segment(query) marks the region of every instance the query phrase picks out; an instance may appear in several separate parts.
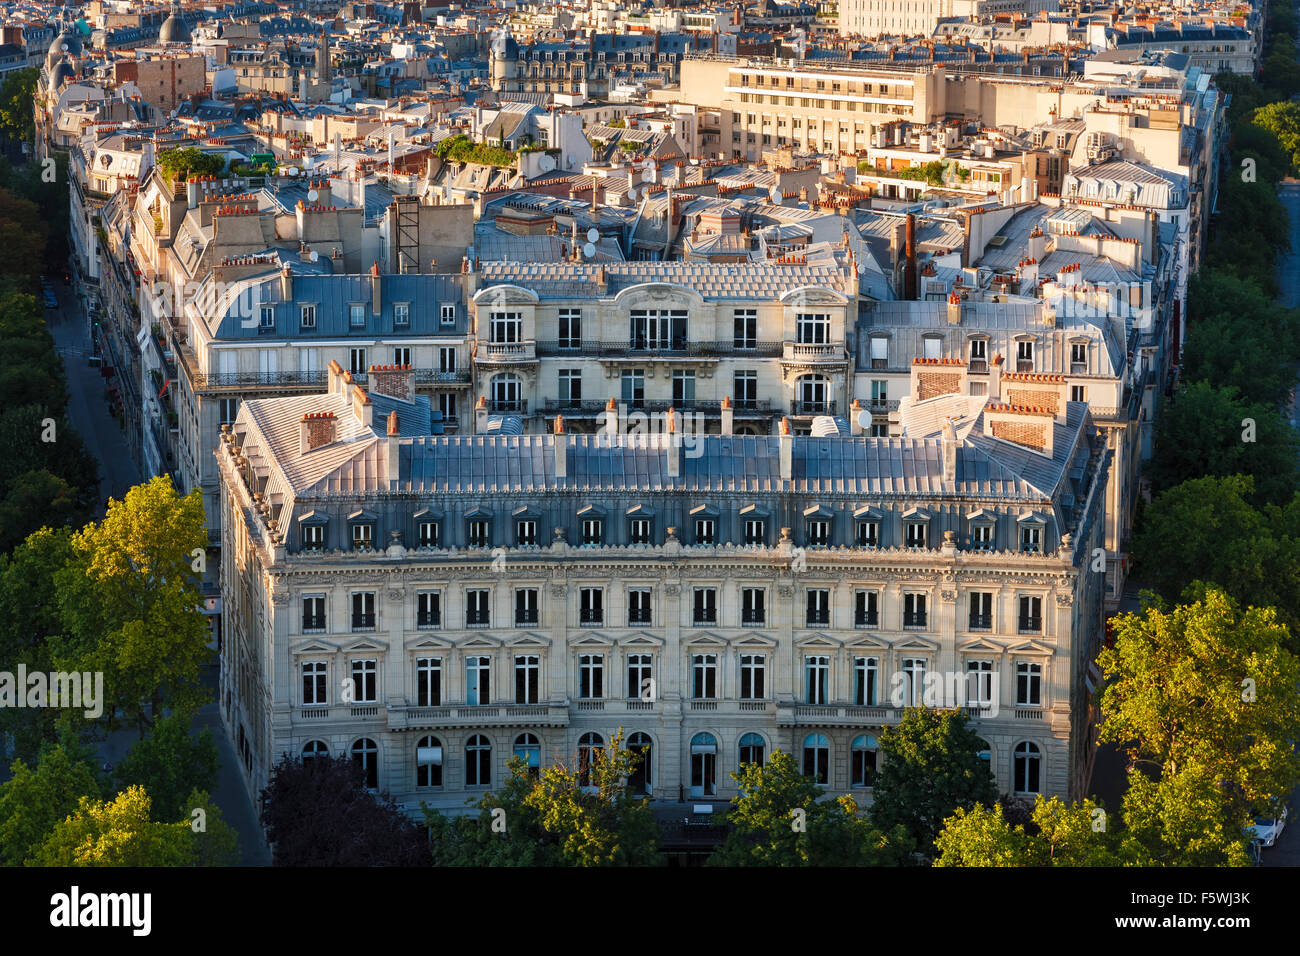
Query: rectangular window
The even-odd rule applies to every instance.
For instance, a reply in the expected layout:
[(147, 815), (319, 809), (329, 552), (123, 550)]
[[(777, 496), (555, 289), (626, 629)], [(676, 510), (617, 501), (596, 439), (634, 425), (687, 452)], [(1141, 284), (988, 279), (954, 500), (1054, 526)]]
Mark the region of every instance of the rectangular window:
[(762, 626), (766, 624), (765, 607), (765, 588), (741, 588), (741, 625), (746, 626)]
[(697, 625), (715, 624), (717, 620), (717, 588), (695, 588), (694, 591), (692, 624)]
[(913, 628), (924, 628), (927, 623), (927, 596), (919, 593), (906, 593), (904, 597), (904, 627)]
[(456, 372), (457, 368), (457, 349), (453, 346), (443, 346), (438, 349), (439, 358), (438, 371), (444, 374), (448, 374)]
[(466, 598), (466, 627), (483, 627), (490, 626), (490, 589), (470, 589), (465, 592)]
[(989, 523), (980, 523), (972, 526), (971, 536), (973, 549), (978, 550), (992, 550), (993, 546), (994, 526)]
[(830, 316), (826, 314), (817, 314), (799, 313), (796, 317), (797, 344), (828, 344), (830, 339)]
[(579, 697), (583, 699), (602, 699), (604, 695), (603, 690), (603, 655), (591, 654), (579, 655)]
[(765, 523), (764, 519), (746, 519), (744, 527), (744, 543), (747, 545), (762, 545), (766, 543), (765, 527)]
[(828, 702), (829, 656), (810, 656), (805, 658), (805, 704), (825, 706)]
[(640, 369), (626, 369), (621, 372), (621, 395), (623, 403), (630, 408), (639, 408), (643, 406), (645, 398), (644, 389), (644, 371)]
[(874, 337), (870, 339), (870, 347), (871, 369), (886, 369), (888, 366), (888, 351), (889, 339), (882, 337)]
[(672, 395), (674, 408), (680, 408), (695, 403), (695, 393), (696, 379), (694, 370), (675, 370), (672, 375)]
[(831, 524), (830, 519), (812, 519), (807, 522), (808, 536), (808, 547), (821, 548), (830, 546)]
[(325, 596), (310, 596), (303, 598), (302, 609), (302, 628), (304, 632), (315, 632), (324, 631), (326, 627)]
[(648, 625), (652, 623), (652, 616), (651, 605), (652, 591), (648, 587), (628, 590), (628, 626), (639, 625)]
[(974, 372), (987, 372), (987, 340), (983, 339), (975, 339), (970, 341), (970, 370)]
[(923, 339), (923, 345), (924, 357), (927, 359), (938, 359), (942, 358), (942, 339), (937, 337), (927, 337)]
[(829, 589), (808, 589), (806, 593), (806, 622), (807, 626), (830, 625)]
[(485, 519), (471, 519), (468, 521), (467, 538), (469, 547), (487, 548), (490, 544), (490, 521)]
[(1036, 663), (1017, 662), (1016, 667), (1017, 691), (1017, 705), (1024, 706), (1041, 706), (1041, 665)]
[(508, 344), (522, 341), (522, 319), (520, 313), (508, 312), (491, 312), (489, 326), (489, 342), (493, 344)]
[(438, 395), (439, 403), (439, 409), (442, 413), (444, 421), (444, 427), (450, 430), (456, 427), (458, 420), (456, 397), (455, 393), (442, 393)]
[(316, 327), (316, 305), (312, 304), (300, 305), (300, 330), (314, 330)]
[(735, 349), (753, 350), (757, 348), (757, 309), (736, 309), (733, 313), (734, 336), (733, 341)]
[(856, 526), (856, 543), (859, 547), (874, 548), (879, 547), (879, 523), (875, 521), (857, 521)]
[(538, 543), (537, 522), (532, 519), (525, 519), (516, 521), (516, 543), (520, 546), (533, 546)]
[(319, 706), (328, 704), (327, 689), (327, 678), (328, 668), (326, 662), (306, 662), (302, 664), (303, 688), (303, 695), (302, 702), (304, 706)]
[(631, 544), (650, 544), (652, 531), (651, 527), (652, 523), (650, 519), (642, 518), (630, 519), (629, 526), (629, 539)]
[(417, 628), (426, 629), (441, 627), (441, 594), (437, 591), (418, 592), (417, 599)]
[(1042, 598), (1034, 596), (1020, 596), (1019, 601), (1019, 631), (1024, 632), (1042, 632)]
[(275, 331), (274, 312), (274, 307), (270, 306), (263, 306), (260, 308), (259, 323), (259, 332), (269, 332), (273, 333)]
[(408, 303), (394, 303), (394, 324), (395, 328), (408, 328), (410, 324), (410, 307)]
[(440, 539), (440, 522), (434, 521), (420, 521), (417, 526), (417, 534), (418, 546), (422, 548), (434, 548), (439, 547)]
[(1021, 528), (1021, 548), (1022, 552), (1036, 553), (1041, 551), (1041, 543), (1042, 533), (1041, 528), (1034, 526), (1027, 526)]
[(696, 699), (717, 699), (717, 654), (697, 654), (692, 656), (692, 696)]
[(992, 616), (991, 612), (993, 595), (988, 592), (972, 592), (970, 596), (969, 611), (969, 629), (974, 630), (989, 630), (992, 626)]
[(376, 596), (374, 592), (357, 592), (352, 594), (352, 630), (373, 630), (375, 626), (375, 602)]
[(441, 697), (441, 680), (442, 662), (441, 658), (417, 658), (416, 663), (416, 690), (417, 706), (440, 706), (442, 702)]
[(1084, 386), (1074, 385), (1076, 386), (1071, 386), (1071, 402), (1087, 402), (1086, 391), (1086, 387)]
[(440, 309), (440, 324), (443, 326), (454, 326), (456, 322), (456, 308), (454, 304), (443, 304)]
[(366, 374), (368, 369), (367, 362), (367, 350), (364, 348), (351, 348), (349, 351), (349, 370), (352, 374), (357, 375)]
[(877, 702), (877, 687), (878, 659), (873, 657), (854, 657), (854, 702), (856, 706), (874, 706)]
[(756, 700), (765, 698), (765, 655), (755, 654), (746, 654), (740, 656), (740, 699)]
[(352, 533), (352, 546), (353, 550), (362, 551), (372, 550), (373, 546), (373, 525), (369, 523), (357, 523), (352, 525), (351, 529)]
[(927, 547), (927, 526), (925, 522), (906, 522), (905, 527), (905, 543), (907, 548), (914, 549), (923, 549)]
[(872, 590), (857, 590), (855, 596), (855, 627), (862, 628), (874, 628), (879, 626), (879, 592)]
[(1086, 343), (1071, 343), (1071, 373), (1078, 374), (1086, 373), (1088, 369), (1088, 347)]
[(538, 655), (519, 655), (514, 658), (515, 674), (515, 703), (520, 704), (535, 704), (539, 701), (540, 679), (540, 660)]
[(687, 310), (632, 310), (630, 317), (630, 349), (635, 350), (685, 350), (687, 338)]
[(716, 521), (711, 518), (697, 518), (695, 521), (695, 527), (694, 540), (696, 545), (712, 545), (716, 543)]
[(537, 625), (539, 621), (539, 590), (535, 588), (521, 588), (515, 590), (515, 626)]
[(395, 347), (394, 352), (393, 365), (408, 367), (412, 365), (411, 357), (412, 357), (411, 347)]
[(369, 704), (377, 702), (377, 661), (373, 659), (362, 659), (351, 661), (351, 675), (354, 683), (355, 703), (360, 704)]
[(1034, 372), (1034, 343), (1031, 341), (1019, 341), (1017, 344), (1017, 372)]
[(627, 658), (627, 699), (653, 699), (652, 659), (650, 654), (630, 654)]
[(922, 706), (924, 702), (924, 685), (926, 666), (926, 660), (922, 658), (903, 658), (901, 662), (901, 670), (903, 679), (901, 689), (903, 693), (902, 706), (909, 707)]
[(580, 589), (580, 596), (579, 619), (581, 625), (588, 626), (603, 624), (603, 589), (591, 587)]
[(603, 540), (603, 521), (600, 519), (583, 519), (582, 524), (582, 544), (586, 546), (591, 546), (600, 545)]
[(239, 399), (235, 398), (219, 399), (219, 424), (233, 424), (237, 416), (239, 404)]
[(982, 708), (991, 707), (993, 703), (993, 685), (992, 662), (987, 660), (972, 660), (967, 662), (966, 708)]
[(561, 403), (567, 406), (576, 406), (581, 402), (582, 394), (582, 376), (581, 369), (560, 369), (558, 373), (558, 396)]
[(735, 371), (733, 378), (734, 404), (737, 409), (755, 409), (757, 405), (757, 372), (753, 370)]
[(558, 316), (558, 348), (563, 349), (577, 349), (581, 347), (582, 341), (581, 319), (582, 313), (580, 309), (560, 309)]
[(490, 702), (490, 672), (491, 658), (486, 656), (471, 656), (466, 659), (466, 704), (472, 706), (486, 705)]
[(303, 551), (319, 551), (324, 547), (325, 525), (318, 523), (304, 524), (301, 529), (302, 545)]
[(354, 329), (359, 328), (364, 328), (365, 324), (365, 304), (354, 303), (349, 305), (349, 327)]

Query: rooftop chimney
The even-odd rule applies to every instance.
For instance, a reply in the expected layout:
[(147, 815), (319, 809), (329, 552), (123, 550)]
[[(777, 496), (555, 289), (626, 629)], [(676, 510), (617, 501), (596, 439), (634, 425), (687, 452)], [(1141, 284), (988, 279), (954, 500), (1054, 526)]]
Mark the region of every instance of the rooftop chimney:
[(400, 426), (398, 414), (395, 410), (389, 413), (387, 421), (387, 435), (386, 444), (387, 472), (386, 476), (390, 490), (396, 490), (400, 472)]
[(908, 300), (915, 300), (917, 296), (918, 277), (917, 269), (916, 230), (914, 214), (909, 213), (906, 219), (904, 277), (904, 298)]
[(381, 285), (382, 281), (377, 260), (373, 261), (369, 279), (371, 295), (371, 310), (377, 316), (381, 314), (382, 308), (382, 300)]
[(415, 375), (413, 367), (409, 365), (371, 365), (368, 371), (368, 380), (370, 391), (411, 403), (415, 402)]
[(792, 480), (793, 464), (793, 441), (788, 417), (782, 417), (779, 427), (779, 457), (781, 478), (784, 482)]
[(955, 483), (956, 475), (957, 442), (953, 418), (947, 418), (942, 425), (942, 437), (941, 442), (943, 473), (945, 483)]
[(605, 428), (605, 434), (612, 436), (618, 433), (618, 415), (617, 404), (614, 398), (610, 397), (607, 402), (606, 409), (604, 414)]
[(567, 479), (567, 453), (570, 440), (564, 429), (563, 415), (556, 415), (554, 426), (554, 435), (553, 442), (555, 473), (556, 479)]
[(327, 412), (305, 413), (300, 420), (300, 453), (304, 454), (312, 450), (332, 443), (336, 440), (337, 428), (335, 413)]
[(721, 426), (720, 431), (722, 435), (732, 435), (734, 432), (734, 410), (729, 396), (724, 395), (721, 401)]
[(961, 323), (962, 315), (962, 301), (961, 296), (954, 292), (949, 295), (947, 301), (947, 319), (950, 324), (957, 325)]
[(373, 406), (365, 390), (354, 384), (351, 388), (351, 400), (353, 413), (359, 423), (368, 429), (373, 426)]

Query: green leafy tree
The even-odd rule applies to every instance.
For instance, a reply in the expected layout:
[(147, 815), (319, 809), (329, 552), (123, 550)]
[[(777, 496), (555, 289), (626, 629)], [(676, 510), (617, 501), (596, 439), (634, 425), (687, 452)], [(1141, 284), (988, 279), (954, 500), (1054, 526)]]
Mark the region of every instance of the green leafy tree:
[[(235, 866), (241, 861), (237, 834), (231, 826), (226, 823), (219, 807), (213, 802), (207, 792), (195, 787), (178, 806), (181, 823), (187, 825), (191, 833), (192, 853), (192, 866), (213, 867)], [(203, 811), (201, 815), (196, 815), (195, 810)]]
[(196, 147), (161, 149), (156, 154), (155, 161), (172, 179), (220, 175), (226, 169), (226, 158), (220, 154), (206, 153)]
[(195, 853), (189, 823), (161, 823), (151, 819), (151, 800), (142, 787), (132, 787), (108, 802), (82, 796), (77, 811), (55, 826), (47, 838), (26, 861), (28, 865), (51, 867), (187, 866), (193, 862)]
[(994, 803), (998, 793), (988, 762), (978, 755), (987, 746), (971, 728), (963, 711), (923, 707), (906, 709), (897, 726), (883, 729), (878, 744), (883, 761), (874, 783), (871, 816), (874, 823), (883, 829), (902, 825), (923, 855), (932, 856), (936, 836), (944, 820), (958, 809)]
[(1295, 490), (1300, 440), (1274, 407), (1242, 402), (1231, 388), (1219, 388), (1203, 380), (1182, 385), (1155, 423), (1156, 452), (1149, 473), (1156, 490), (1169, 489), (1191, 479), (1247, 474), (1255, 476), (1249, 498), (1254, 504), (1289, 501)]
[(813, 778), (802, 775), (791, 756), (777, 749), (764, 764), (746, 763), (731, 774), (739, 789), (725, 820), (734, 827), (721, 848), (709, 859), (712, 866), (841, 866), (900, 865), (907, 857), (912, 844), (900, 826), (885, 834), (859, 813), (853, 798), (846, 796), (829, 802), (821, 799), (825, 792)]
[(1123, 813), (1126, 829), (1123, 835), (1125, 857), (1142, 866), (1243, 866), (1251, 863), (1245, 827), (1250, 823), (1250, 815), (1209, 768), (1193, 764), (1154, 780), (1140, 772), (1130, 774), (1129, 785), (1123, 799)]
[[(135, 744), (116, 767), (116, 779), (120, 790), (138, 784), (150, 794), (160, 810), (181, 805), (190, 790), (210, 791), (216, 787), (220, 761), (211, 731), (205, 729), (195, 736), (190, 733), (188, 714), (173, 713), (157, 721), (149, 735)], [(189, 819), (187, 810), (182, 817)]]
[(9, 866), (21, 865), (46, 839), (60, 821), (77, 810), (82, 797), (99, 797), (100, 789), (95, 772), (81, 755), (61, 745), (46, 747), (34, 769), (19, 759), (11, 767), (13, 776), (0, 787), (0, 861)]
[(1282, 148), (1290, 158), (1293, 174), (1300, 172), (1300, 103), (1284, 101), (1270, 103), (1256, 110), (1252, 119), (1253, 123), (1273, 133), (1277, 138)]
[(141, 738), (161, 717), (164, 700), (174, 712), (190, 713), (208, 698), (200, 683), (202, 665), (210, 661), (209, 628), (201, 609), (202, 599), (194, 562), (205, 554), (207, 536), (201, 495), (197, 490), (181, 498), (167, 477), (159, 476), (130, 490), (122, 501), (112, 500), (103, 522), (90, 524), (72, 537), (73, 561), (56, 575), (65, 630), (54, 648), (62, 670), (104, 671), (108, 714), (115, 708), (138, 727)]
[(34, 141), (34, 110), (33, 106), (39, 71), (33, 66), (8, 73), (0, 87), (0, 135), (10, 141), (30, 143)]
[(1006, 820), (1000, 803), (989, 805), (977, 804), (969, 809), (959, 808), (945, 822), (935, 841), (938, 853), (933, 865), (939, 867), (1001, 867), (1028, 866), (1035, 857), (1032, 838), (1027, 835), (1023, 825), (1013, 825)]
[(1148, 770), (1181, 799), (1212, 785), (1223, 795), (1220, 822), (1226, 832), (1238, 832), (1252, 814), (1266, 812), (1276, 798), (1289, 794), (1300, 781), (1300, 761), (1291, 743), (1300, 739), (1300, 663), (1286, 648), (1290, 638), (1272, 608), (1241, 608), (1222, 590), (1210, 586), (1195, 602), (1171, 607), (1149, 605), (1142, 614), (1124, 614), (1114, 619), (1114, 645), (1100, 652), (1098, 662), (1107, 680), (1098, 700), (1103, 717), (1099, 739), (1119, 745), (1128, 753), (1131, 767)]
[(933, 865), (943, 867), (993, 867), (1026, 866), (1044, 867), (1115, 866), (1132, 861), (1119, 849), (1117, 835), (1108, 827), (1104, 809), (1092, 799), (1068, 805), (1055, 796), (1049, 799), (1038, 795), (1028, 824), (1016, 824), (1006, 819), (1001, 804), (960, 809), (946, 821), (936, 840), (938, 854)]

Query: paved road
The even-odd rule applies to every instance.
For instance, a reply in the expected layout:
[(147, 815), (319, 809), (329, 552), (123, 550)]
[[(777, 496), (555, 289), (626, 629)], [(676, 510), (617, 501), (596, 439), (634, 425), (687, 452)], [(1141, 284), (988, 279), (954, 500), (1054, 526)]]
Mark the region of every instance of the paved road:
[(104, 514), (103, 501), (109, 497), (121, 498), (129, 488), (142, 481), (140, 471), (130, 454), (122, 430), (111, 414), (104, 396), (105, 382), (98, 369), (88, 366), (88, 357), (93, 354), (88, 321), (71, 287), (56, 282), (55, 289), (60, 305), (59, 310), (46, 310), (47, 326), (55, 341), (56, 350), (63, 356), (69, 391), (68, 417), (90, 453), (98, 462), (100, 478), (98, 518)]
[[(109, 411), (104, 395), (105, 383), (98, 368), (89, 367), (88, 358), (93, 352), (90, 335), (90, 324), (71, 287), (56, 282), (55, 289), (60, 305), (59, 310), (47, 310), (47, 325), (64, 360), (69, 392), (68, 417), (99, 466), (100, 480), (98, 518), (103, 516), (106, 498), (122, 498), (128, 489), (144, 480), (135, 461), (131, 458), (123, 432)], [(196, 730), (208, 727), (213, 732), (221, 762), (216, 790), (211, 796), (226, 820), (239, 835), (243, 866), (269, 866), (269, 854), (253, 806), (240, 782), (238, 759), (220, 723), (216, 694), (216, 667), (212, 667), (203, 682), (212, 692), (214, 701), (198, 711), (192, 726)], [(113, 733), (97, 747), (98, 760), (116, 765), (138, 738), (136, 731), (127, 729)]]

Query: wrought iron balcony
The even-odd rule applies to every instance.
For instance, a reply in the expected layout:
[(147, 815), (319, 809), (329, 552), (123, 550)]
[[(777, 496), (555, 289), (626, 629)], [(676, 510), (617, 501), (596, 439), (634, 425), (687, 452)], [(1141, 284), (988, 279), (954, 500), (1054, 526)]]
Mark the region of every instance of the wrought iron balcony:
[(718, 357), (747, 357), (766, 358), (779, 357), (782, 353), (782, 342), (743, 342), (739, 344), (733, 340), (705, 341), (675, 340), (663, 343), (633, 339), (609, 341), (537, 341), (536, 352), (539, 356), (552, 357), (577, 356), (603, 358), (625, 358), (643, 360), (661, 358), (685, 358), (706, 359)]

